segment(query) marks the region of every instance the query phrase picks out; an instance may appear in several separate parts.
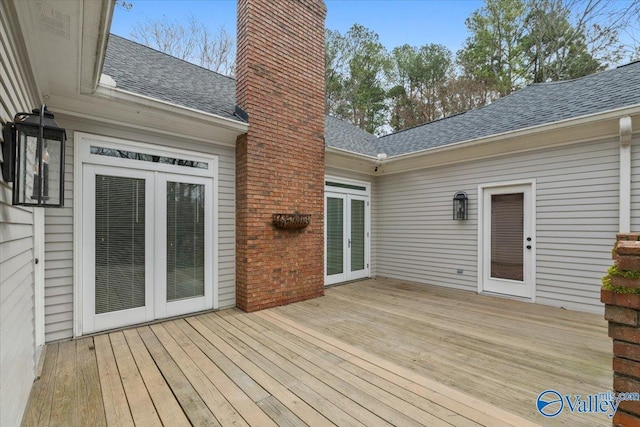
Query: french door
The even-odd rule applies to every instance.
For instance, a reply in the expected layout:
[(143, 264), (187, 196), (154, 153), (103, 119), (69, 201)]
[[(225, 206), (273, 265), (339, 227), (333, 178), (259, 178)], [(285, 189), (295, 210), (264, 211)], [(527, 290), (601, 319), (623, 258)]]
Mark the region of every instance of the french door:
[(213, 308), (213, 261), (212, 251), (213, 201), (212, 178), (163, 172), (84, 164), (83, 171), (83, 333), (92, 332)]
[(531, 184), (486, 188), (482, 189), (483, 212), (482, 231), (482, 272), (481, 291), (520, 297), (533, 298), (534, 292), (534, 267), (535, 254), (533, 237), (534, 227), (533, 193)]
[(369, 276), (368, 245), (369, 234), (368, 229), (368, 196), (354, 195), (327, 192), (325, 197), (326, 239), (325, 251), (326, 267), (326, 285), (368, 277)]

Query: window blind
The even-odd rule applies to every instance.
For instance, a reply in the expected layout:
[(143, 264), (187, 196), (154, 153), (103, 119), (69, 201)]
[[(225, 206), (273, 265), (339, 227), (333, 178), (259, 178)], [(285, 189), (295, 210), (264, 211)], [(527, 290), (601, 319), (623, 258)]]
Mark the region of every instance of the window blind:
[(204, 296), (205, 272), (205, 247), (204, 243), (205, 223), (205, 210), (204, 185), (173, 182), (167, 182), (167, 231), (167, 257), (166, 262), (167, 284), (167, 301)]
[(100, 175), (96, 175), (95, 192), (95, 313), (99, 314), (145, 306), (145, 180), (132, 178)]
[(357, 271), (365, 269), (365, 202), (362, 200), (351, 200), (351, 271)]
[(327, 275), (342, 274), (344, 269), (343, 261), (344, 257), (343, 253), (344, 249), (343, 225), (344, 219), (344, 206), (343, 199), (339, 198), (334, 198), (328, 197), (327, 202)]

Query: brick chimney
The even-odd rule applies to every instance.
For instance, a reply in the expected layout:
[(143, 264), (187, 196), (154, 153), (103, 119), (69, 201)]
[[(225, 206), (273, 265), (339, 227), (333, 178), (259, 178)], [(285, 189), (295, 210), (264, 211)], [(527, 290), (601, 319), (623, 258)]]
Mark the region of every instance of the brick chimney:
[[(236, 228), (236, 305), (247, 312), (321, 296), (324, 292), (324, 35), (325, 5), (323, 0), (239, 0), (238, 5), (236, 91), (237, 102), (249, 115), (250, 131), (238, 138), (236, 149)], [(301, 229), (279, 229), (272, 224), (272, 215), (279, 213), (311, 214), (310, 225)]]

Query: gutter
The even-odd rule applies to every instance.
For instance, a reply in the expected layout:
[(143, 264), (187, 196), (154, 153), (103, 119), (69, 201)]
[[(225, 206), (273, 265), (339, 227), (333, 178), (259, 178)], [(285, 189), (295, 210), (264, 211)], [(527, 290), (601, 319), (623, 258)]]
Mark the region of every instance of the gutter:
[(341, 156), (356, 158), (359, 160), (368, 160), (372, 162), (376, 162), (378, 160), (377, 157), (372, 156), (363, 154), (356, 152), (340, 148), (331, 146), (326, 146), (325, 151), (328, 152), (343, 155)]
[(425, 155), (437, 152), (441, 152), (493, 142), (497, 142), (501, 140), (515, 138), (521, 136), (529, 136), (536, 133), (543, 133), (587, 124), (614, 119), (624, 115), (628, 116), (640, 114), (640, 105), (633, 105), (635, 106), (621, 108), (574, 118), (566, 119), (561, 121), (529, 127), (488, 136), (477, 139), (468, 140), (399, 155), (389, 157), (386, 162), (395, 162)]
[(249, 124), (210, 113), (176, 104), (155, 98), (142, 95), (113, 87), (108, 84), (104, 84), (104, 75), (95, 92), (96, 96), (153, 108), (178, 115), (208, 122), (229, 130), (241, 133), (246, 133), (249, 128)]
[(632, 126), (632, 120), (630, 116), (624, 116), (619, 119), (620, 159), (619, 172), (620, 176), (619, 191), (619, 233), (630, 233), (631, 223), (631, 184), (632, 180), (631, 173), (631, 148)]
[(96, 90), (99, 84), (105, 58), (108, 40), (115, 7), (115, 0), (106, 0), (103, 4), (100, 21), (101, 25), (98, 38), (98, 48), (96, 54), (96, 60), (93, 72), (92, 87), (92, 93)]

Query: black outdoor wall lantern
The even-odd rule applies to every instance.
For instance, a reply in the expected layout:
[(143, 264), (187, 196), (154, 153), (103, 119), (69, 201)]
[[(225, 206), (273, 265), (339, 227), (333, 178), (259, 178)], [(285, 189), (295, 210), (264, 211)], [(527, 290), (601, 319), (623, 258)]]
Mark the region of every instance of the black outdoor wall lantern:
[(468, 197), (466, 192), (457, 192), (453, 198), (453, 220), (468, 220)]
[(42, 105), (41, 109), (35, 109), (30, 113), (17, 113), (13, 122), (6, 123), (3, 127), (3, 142), (2, 150), (3, 157), (2, 172), (5, 182), (13, 182), (13, 204), (18, 205), (48, 207), (63, 207), (64, 201), (64, 164), (66, 133), (65, 129), (59, 127), (54, 119), (54, 115), (48, 111), (46, 106)]

